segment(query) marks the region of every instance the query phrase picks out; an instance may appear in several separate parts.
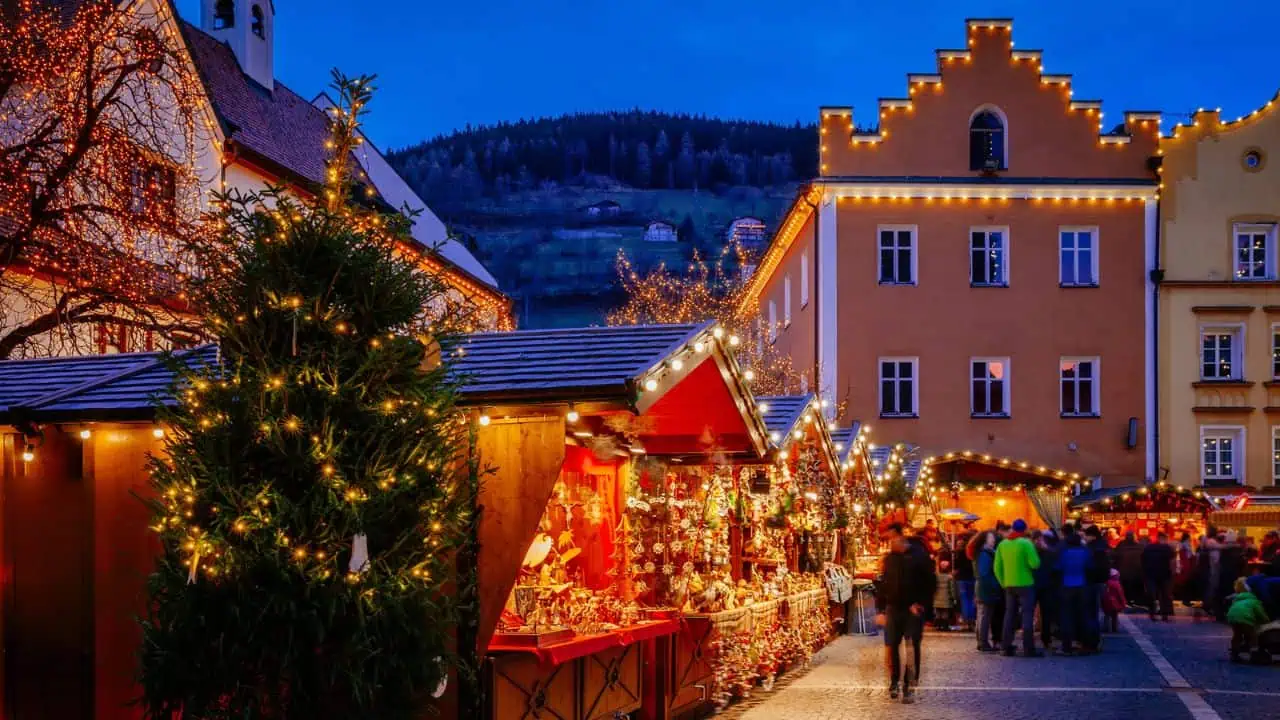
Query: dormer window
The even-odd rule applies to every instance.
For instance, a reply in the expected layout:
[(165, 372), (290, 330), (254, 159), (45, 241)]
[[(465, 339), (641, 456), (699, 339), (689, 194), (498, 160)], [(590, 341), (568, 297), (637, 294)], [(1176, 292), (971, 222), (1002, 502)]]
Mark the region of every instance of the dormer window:
[(234, 27), (235, 23), (234, 0), (217, 0), (214, 11), (213, 26), (215, 30), (225, 29)]
[(997, 109), (981, 109), (972, 117), (970, 125), (970, 170), (989, 172), (1007, 169), (1006, 144), (1006, 131), (1004, 119)]
[(259, 5), (254, 5), (251, 10), (252, 19), (251, 24), (251, 32), (260, 38), (265, 38), (264, 21), (263, 11)]

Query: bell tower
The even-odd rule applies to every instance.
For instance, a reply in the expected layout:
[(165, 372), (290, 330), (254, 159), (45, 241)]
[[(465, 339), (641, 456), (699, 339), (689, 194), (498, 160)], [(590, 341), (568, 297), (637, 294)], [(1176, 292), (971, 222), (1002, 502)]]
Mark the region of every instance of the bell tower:
[(273, 55), (274, 11), (273, 0), (201, 0), (201, 28), (207, 33), (230, 46), (242, 71), (269, 91), (274, 90)]

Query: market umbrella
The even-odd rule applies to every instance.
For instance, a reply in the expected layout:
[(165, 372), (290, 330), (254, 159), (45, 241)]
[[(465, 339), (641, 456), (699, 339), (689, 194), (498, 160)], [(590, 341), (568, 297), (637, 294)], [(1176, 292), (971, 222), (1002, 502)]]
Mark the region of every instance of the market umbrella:
[(977, 521), (981, 517), (960, 508), (948, 508), (938, 512), (938, 517), (946, 521), (953, 521), (950, 528), (951, 542), (953, 549), (955, 545), (955, 522), (963, 522), (965, 523)]

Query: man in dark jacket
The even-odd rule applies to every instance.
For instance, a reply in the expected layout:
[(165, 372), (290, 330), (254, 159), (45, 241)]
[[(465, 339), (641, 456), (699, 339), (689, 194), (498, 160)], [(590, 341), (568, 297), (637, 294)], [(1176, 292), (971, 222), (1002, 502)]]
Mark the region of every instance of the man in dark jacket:
[(1101, 626), (1100, 622), (1101, 600), (1103, 589), (1110, 576), (1112, 565), (1109, 546), (1097, 525), (1091, 525), (1085, 530), (1086, 546), (1091, 554), (1091, 562), (1086, 577), (1089, 584), (1088, 604), (1086, 609), (1085, 628), (1083, 635), (1083, 648), (1085, 652), (1095, 652), (1101, 649)]
[(1172, 603), (1172, 587), (1174, 559), (1175, 555), (1166, 533), (1160, 531), (1157, 542), (1148, 544), (1142, 551), (1141, 562), (1145, 586), (1150, 601), (1149, 610), (1150, 619), (1154, 622), (1158, 604), (1160, 616), (1168, 623), (1173, 612)]
[(1130, 604), (1147, 605), (1145, 598), (1142, 563), (1143, 545), (1137, 543), (1134, 532), (1127, 532), (1122, 540), (1113, 551), (1116, 567), (1120, 574), (1120, 580), (1125, 596)]
[[(914, 688), (919, 679), (923, 630), (928, 608), (932, 605), (936, 579), (930, 559), (921, 547), (908, 541), (901, 525), (895, 524), (889, 528), (891, 550), (883, 557), (882, 575), (877, 587), (877, 622), (883, 625), (890, 685), (889, 692), (891, 699), (898, 698), (900, 677), (903, 703), (914, 702)], [(903, 640), (911, 641), (911, 650), (905, 669), (902, 664), (900, 647)]]
[(1040, 626), (1041, 641), (1047, 653), (1052, 647), (1055, 626), (1059, 621), (1059, 594), (1057, 588), (1061, 587), (1061, 576), (1057, 566), (1057, 556), (1060, 549), (1057, 537), (1052, 529), (1039, 534), (1033, 532), (1033, 537), (1040, 560), (1040, 566), (1035, 572), (1036, 603), (1040, 613)]

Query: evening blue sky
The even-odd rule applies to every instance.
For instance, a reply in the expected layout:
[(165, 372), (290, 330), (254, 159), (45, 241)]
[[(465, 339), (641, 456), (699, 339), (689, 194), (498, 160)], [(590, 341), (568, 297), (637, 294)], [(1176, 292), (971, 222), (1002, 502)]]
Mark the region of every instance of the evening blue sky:
[[(907, 72), (933, 72), (936, 48), (964, 48), (966, 17), (1013, 17), (1016, 48), (1044, 50), (1044, 72), (1074, 74), (1075, 98), (1103, 100), (1108, 121), (1120, 122), (1125, 109), (1164, 110), (1166, 128), (1197, 107), (1222, 107), (1226, 117), (1244, 114), (1267, 102), (1280, 86), (1280, 62), (1274, 38), (1280, 26), (1280, 3), (1273, 0), (1162, 0), (962, 2), (958, 0), (827, 0), (818, 2), (722, 0), (489, 0), (479, 3), (438, 0), (395, 2), (388, 0), (276, 0), (276, 76), (308, 99), (325, 87), (331, 66), (351, 74), (376, 73), (380, 79), (367, 130), (380, 149), (397, 148), (464, 126), (579, 111), (640, 108), (784, 122), (815, 122), (820, 105), (853, 105), (858, 122), (875, 123), (876, 98), (905, 96)], [(176, 0), (181, 14), (198, 23), (199, 0)]]

